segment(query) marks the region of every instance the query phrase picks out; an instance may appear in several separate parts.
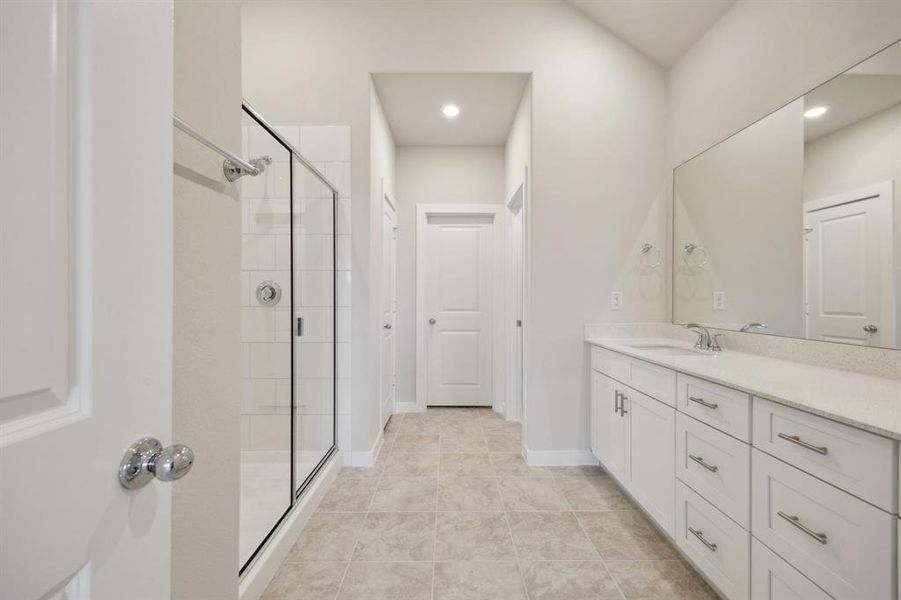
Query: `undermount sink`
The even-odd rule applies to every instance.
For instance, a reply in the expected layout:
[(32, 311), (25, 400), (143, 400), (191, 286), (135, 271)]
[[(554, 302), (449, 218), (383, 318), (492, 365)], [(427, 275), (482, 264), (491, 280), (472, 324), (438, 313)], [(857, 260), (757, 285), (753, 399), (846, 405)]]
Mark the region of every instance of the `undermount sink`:
[(629, 344), (628, 346), (632, 348), (654, 352), (658, 352), (676, 356), (709, 356), (709, 353), (699, 350), (683, 346), (664, 343), (648, 343), (644, 344)]

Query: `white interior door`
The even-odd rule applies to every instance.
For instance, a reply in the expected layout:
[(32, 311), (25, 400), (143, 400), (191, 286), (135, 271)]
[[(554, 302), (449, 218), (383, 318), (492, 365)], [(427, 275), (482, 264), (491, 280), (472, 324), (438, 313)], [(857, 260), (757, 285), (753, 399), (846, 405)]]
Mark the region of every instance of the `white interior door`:
[(812, 339), (878, 346), (895, 346), (895, 341), (892, 185), (887, 183), (805, 205), (805, 228), (807, 337)]
[(419, 240), (417, 260), (425, 267), (417, 272), (422, 276), (423, 310), (419, 317), (419, 326), (425, 328), (426, 358), (426, 404), (432, 406), (492, 406), (493, 386), (492, 361), (492, 330), (495, 215), (449, 214), (427, 215), (424, 230), (419, 230), (425, 237)]
[(383, 428), (394, 411), (396, 396), (396, 309), (397, 305), (396, 282), (396, 212), (387, 195), (384, 194), (382, 220), (382, 273), (381, 296), (382, 301), (381, 312), (382, 335), (381, 352), (381, 421)]
[(507, 204), (509, 217), (508, 254), (508, 308), (506, 334), (509, 346), (508, 362), (509, 384), (507, 388), (507, 401), (505, 407), (506, 418), (517, 421), (522, 417), (523, 373), (524, 280), (524, 185), (521, 185)]
[(170, 591), (170, 485), (154, 481), (140, 490), (126, 491), (116, 480), (124, 450), (139, 437), (152, 436), (170, 444), (172, 376), (172, 2), (78, 2), (33, 0), (0, 2), (0, 178), (4, 186), (0, 214), (0, 599), (17, 600), (56, 598), (104, 600), (168, 598)]

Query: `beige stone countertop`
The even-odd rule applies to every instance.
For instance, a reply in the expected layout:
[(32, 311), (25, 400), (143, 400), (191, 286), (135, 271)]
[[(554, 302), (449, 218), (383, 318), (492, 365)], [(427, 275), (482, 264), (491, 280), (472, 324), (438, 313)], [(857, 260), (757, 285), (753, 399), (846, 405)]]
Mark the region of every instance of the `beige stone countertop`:
[[(660, 338), (600, 338), (588, 337), (586, 343), (604, 348), (742, 391), (758, 397), (796, 408), (897, 440), (901, 440), (901, 381), (837, 370), (728, 350), (718, 353), (696, 351), (687, 353), (683, 350), (692, 350), (691, 344), (680, 340)], [(647, 347), (655, 345), (676, 347), (680, 350)]]

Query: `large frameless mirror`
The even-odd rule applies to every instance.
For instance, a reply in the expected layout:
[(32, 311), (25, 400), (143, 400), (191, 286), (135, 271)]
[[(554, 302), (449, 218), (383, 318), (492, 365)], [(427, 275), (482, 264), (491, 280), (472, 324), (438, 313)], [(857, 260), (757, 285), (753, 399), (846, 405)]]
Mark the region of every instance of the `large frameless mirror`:
[(673, 322), (695, 322), (717, 328), (897, 349), (901, 332), (898, 280), (901, 275), (901, 214), (896, 199), (901, 189), (901, 42), (893, 45), (674, 169)]

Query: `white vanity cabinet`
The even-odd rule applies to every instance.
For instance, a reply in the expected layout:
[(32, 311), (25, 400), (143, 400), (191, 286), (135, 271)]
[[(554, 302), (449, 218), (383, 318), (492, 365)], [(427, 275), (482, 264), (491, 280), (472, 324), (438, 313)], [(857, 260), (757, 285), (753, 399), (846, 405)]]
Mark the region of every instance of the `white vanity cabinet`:
[(674, 523), (674, 461), (673, 456), (675, 409), (598, 372), (592, 371), (592, 436), (595, 455), (609, 473), (631, 494), (665, 531), (672, 534)]
[(592, 347), (591, 447), (596, 458), (670, 538), (700, 573), (727, 598), (765, 600), (841, 598), (875, 600), (901, 599), (899, 588), (899, 497), (901, 493), (901, 454), (897, 441), (822, 416), (753, 396), (754, 389), (735, 389), (716, 371), (717, 382), (662, 366), (609, 348)]
[(622, 386), (612, 379), (596, 371), (592, 373), (592, 411), (591, 420), (594, 427), (593, 435), (596, 439), (595, 455), (604, 466), (606, 470), (623, 484), (627, 486), (629, 479), (628, 448), (628, 421), (620, 412), (620, 395)]

